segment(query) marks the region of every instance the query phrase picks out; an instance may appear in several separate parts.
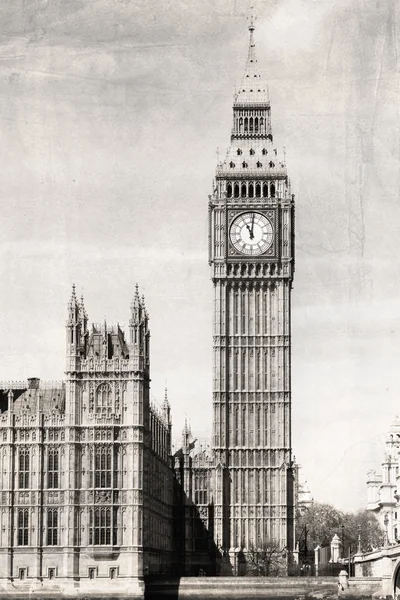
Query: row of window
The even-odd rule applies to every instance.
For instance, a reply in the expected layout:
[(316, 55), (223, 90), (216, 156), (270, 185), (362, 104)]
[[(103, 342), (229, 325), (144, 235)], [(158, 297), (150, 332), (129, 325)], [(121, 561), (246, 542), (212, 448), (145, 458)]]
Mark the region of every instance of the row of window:
[[(241, 166), (243, 167), (241, 168), (248, 168), (249, 164), (245, 161), (243, 161)], [(263, 164), (259, 161), (258, 160), (256, 164), (257, 168), (262, 168)], [(275, 166), (275, 163), (272, 161), (269, 162), (269, 167), (272, 168), (276, 167)], [(230, 168), (235, 168), (236, 164), (232, 161), (230, 163)]]
[[(28, 509), (20, 509), (18, 512), (18, 538), (17, 542), (19, 546), (25, 546), (29, 545), (29, 513)], [(58, 509), (47, 509), (47, 545), (52, 546), (58, 545)]]
[[(237, 119), (235, 119), (235, 128), (236, 132), (248, 134), (253, 133), (258, 133), (265, 134), (267, 128), (268, 122), (262, 117), (240, 117)], [(267, 136), (272, 140), (272, 133)]]
[[(95, 579), (98, 574), (98, 567), (88, 567), (88, 579)], [(27, 576), (28, 572), (28, 568), (19, 568), (18, 573), (19, 580), (25, 580)], [(110, 567), (109, 570), (109, 579), (115, 579), (118, 575), (118, 567)], [(48, 579), (53, 580), (56, 575), (56, 568), (48, 568)]]
[(262, 183), (260, 182), (244, 182), (240, 184), (238, 183), (227, 183), (226, 189), (227, 197), (230, 198), (248, 198), (259, 198), (263, 197), (266, 198), (270, 197), (274, 198), (276, 195), (276, 184), (272, 181)]
[[(117, 508), (105, 507), (100, 507), (89, 510), (89, 545), (117, 545)], [(56, 546), (60, 544), (59, 533), (59, 509), (55, 508), (47, 509), (47, 546)], [(19, 546), (27, 546), (30, 544), (29, 509), (18, 509), (18, 533), (17, 542)]]
[[(238, 156), (239, 155), (242, 155), (243, 153), (242, 149), (238, 148), (236, 152)], [(263, 148), (262, 151), (262, 155), (264, 155), (264, 156), (268, 154), (268, 150), (265, 148)], [(249, 150), (249, 154), (253, 156), (255, 154), (255, 150), (252, 148)], [(277, 155), (277, 149), (274, 149), (274, 153), (276, 157)], [(271, 137), (272, 139), (272, 135), (267, 137)]]
[[(113, 447), (109, 446), (96, 446), (94, 450), (94, 457), (89, 477), (89, 487), (102, 488), (117, 487), (116, 479), (117, 475), (116, 464)], [(47, 475), (47, 489), (59, 489), (59, 448), (48, 448)], [(30, 484), (30, 450), (22, 447), (19, 451), (19, 470), (18, 477), (19, 489), (28, 489)]]

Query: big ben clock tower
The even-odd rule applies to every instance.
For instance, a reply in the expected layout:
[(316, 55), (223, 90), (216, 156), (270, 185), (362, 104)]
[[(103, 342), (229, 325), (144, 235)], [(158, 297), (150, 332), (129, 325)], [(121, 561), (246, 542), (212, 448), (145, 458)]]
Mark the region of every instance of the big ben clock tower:
[(214, 289), (213, 354), (213, 447), (216, 460), (215, 481), (215, 512), (214, 535), (216, 542), (233, 561), (238, 551), (274, 546), (281, 550), (283, 556), (293, 549), (293, 489), (291, 472), (291, 293), (294, 269), (294, 197), (291, 193), (284, 156), (278, 150), (272, 135), (270, 105), (267, 88), (258, 71), (254, 42), (254, 25), (251, 19), (248, 56), (243, 80), (234, 98), (231, 144), (224, 161), (217, 164), (215, 189), (209, 204), (209, 258)]

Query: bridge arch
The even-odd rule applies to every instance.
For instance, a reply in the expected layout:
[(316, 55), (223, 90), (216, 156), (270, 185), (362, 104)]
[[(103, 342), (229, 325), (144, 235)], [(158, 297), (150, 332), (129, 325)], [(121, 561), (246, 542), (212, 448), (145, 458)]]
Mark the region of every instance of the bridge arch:
[(392, 582), (392, 589), (393, 597), (395, 600), (400, 599), (400, 558), (398, 558), (393, 567)]

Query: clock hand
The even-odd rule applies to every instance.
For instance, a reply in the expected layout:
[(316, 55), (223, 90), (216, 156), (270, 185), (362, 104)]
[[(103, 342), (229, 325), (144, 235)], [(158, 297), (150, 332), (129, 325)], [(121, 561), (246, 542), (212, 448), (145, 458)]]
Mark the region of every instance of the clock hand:
[(254, 237), (254, 232), (253, 234), (254, 228), (254, 221), (255, 215), (253, 212), (252, 216), (251, 229), (250, 234), (250, 238), (253, 239)]

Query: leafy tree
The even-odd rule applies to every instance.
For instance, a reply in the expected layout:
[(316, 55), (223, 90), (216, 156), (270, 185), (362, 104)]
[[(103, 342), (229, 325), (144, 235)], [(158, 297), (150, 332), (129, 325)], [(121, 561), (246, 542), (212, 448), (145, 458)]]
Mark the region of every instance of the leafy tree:
[(314, 502), (298, 514), (296, 529), (296, 536), (300, 546), (306, 551), (313, 551), (318, 545), (325, 546), (329, 545), (335, 533), (341, 536), (341, 525), (344, 519), (344, 513), (329, 504)]
[(342, 539), (343, 546), (341, 552), (347, 554), (350, 549), (353, 554), (358, 550), (358, 538), (360, 534), (361, 550), (365, 552), (382, 545), (384, 537), (384, 532), (375, 515), (368, 510), (360, 510), (355, 513), (344, 512), (328, 504), (314, 502), (297, 514), (296, 539), (299, 543), (300, 552), (312, 551), (318, 546), (329, 546), (332, 539), (336, 533)]

